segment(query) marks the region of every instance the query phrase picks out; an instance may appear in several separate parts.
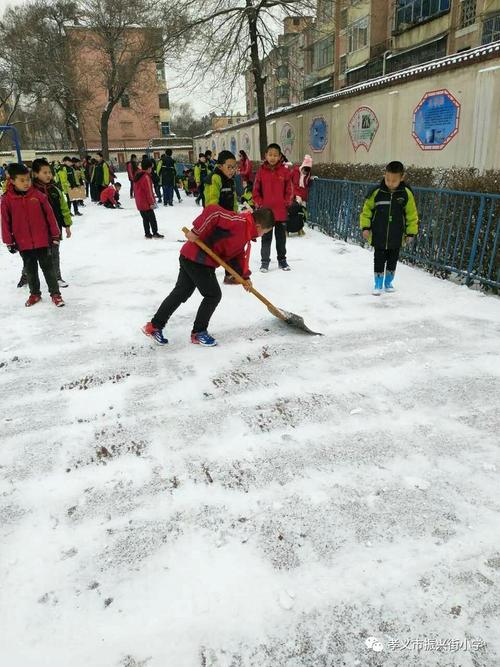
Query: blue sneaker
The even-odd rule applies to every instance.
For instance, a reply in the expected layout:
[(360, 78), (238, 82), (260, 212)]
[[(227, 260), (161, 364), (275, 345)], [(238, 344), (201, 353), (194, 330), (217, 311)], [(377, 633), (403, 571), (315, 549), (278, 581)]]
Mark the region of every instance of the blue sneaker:
[(191, 342), (194, 344), (198, 344), (203, 346), (212, 347), (217, 345), (217, 341), (206, 331), (202, 332), (194, 333), (191, 334)]
[(162, 330), (156, 329), (150, 321), (141, 329), (145, 335), (154, 339), (156, 343), (160, 345), (164, 345), (168, 344), (168, 340), (163, 335)]
[(393, 283), (395, 273), (393, 272), (386, 272), (384, 285), (385, 289), (385, 291), (390, 292), (396, 291), (393, 285)]
[(374, 280), (374, 288), (372, 294), (375, 295), (379, 295), (382, 293), (384, 280), (384, 274), (380, 273), (375, 273)]

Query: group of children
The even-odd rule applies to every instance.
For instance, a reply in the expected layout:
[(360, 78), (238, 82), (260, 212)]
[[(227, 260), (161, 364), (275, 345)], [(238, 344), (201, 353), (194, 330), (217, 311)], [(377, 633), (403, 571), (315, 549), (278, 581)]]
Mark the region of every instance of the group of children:
[[(259, 167), (252, 184), (252, 170), (245, 164), (244, 181), (245, 190), (240, 200), (237, 195), (234, 178), (238, 168), (235, 155), (229, 151), (221, 151), (215, 163), (205, 153), (194, 168), (198, 195), (204, 206), (203, 212), (195, 220), (181, 251), (179, 275), (175, 287), (162, 303), (154, 316), (143, 328), (143, 332), (162, 345), (168, 343), (162, 332), (173, 312), (198, 289), (203, 298), (192, 328), (191, 341), (207, 347), (218, 344), (208, 332), (209, 323), (222, 295), (215, 273), (217, 263), (197, 245), (196, 241), (202, 240), (245, 279), (245, 289), (251, 289), (249, 262), (251, 241), (262, 237), (260, 271), (267, 274), (270, 264), (273, 229), (279, 269), (290, 271), (286, 256), (287, 224), (295, 206), (304, 207), (307, 203), (311, 178), (312, 159), (306, 155), (302, 164), (290, 170), (278, 144), (272, 143), (267, 147), (263, 164)], [(70, 238), (72, 220), (66, 183), (73, 188), (73, 162), (68, 156), (57, 171), (44, 158), (33, 161), (32, 172), (23, 164), (11, 164), (7, 169), (9, 178), (0, 206), (3, 241), (11, 253), (19, 251), (23, 259), (23, 273), (29, 285), (30, 295), (25, 305), (29, 307), (41, 300), (38, 266), (43, 271), (54, 306), (64, 306), (59, 288), (68, 286), (61, 276), (59, 246), (64, 234)], [(367, 194), (360, 218), (361, 234), (374, 248), (374, 294), (393, 290), (394, 275), (402, 243), (411, 243), (418, 231), (418, 214), (412, 190), (404, 181), (404, 168), (401, 162), (388, 163), (382, 181)], [(169, 205), (175, 164), (167, 152), (157, 164), (146, 156), (130, 170), (131, 192), (141, 216), (146, 239), (165, 238), (159, 233), (155, 213), (157, 205), (153, 174), (161, 175), (164, 201)], [(99, 185), (99, 198), (105, 207), (119, 208), (120, 183), (111, 183)], [(235, 282), (227, 272), (224, 281), (227, 285)]]

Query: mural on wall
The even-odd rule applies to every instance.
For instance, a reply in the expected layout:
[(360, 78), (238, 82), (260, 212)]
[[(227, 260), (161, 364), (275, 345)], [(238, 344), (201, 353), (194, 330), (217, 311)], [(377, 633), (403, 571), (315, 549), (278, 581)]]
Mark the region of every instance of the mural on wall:
[(224, 136), (221, 141), (221, 151), (224, 150), (226, 150), (226, 140)]
[(368, 151), (369, 151), (379, 127), (379, 121), (374, 111), (370, 107), (362, 106), (355, 111), (348, 124), (348, 129), (352, 144), (355, 151), (362, 145)]
[(236, 137), (232, 136), (230, 140), (230, 150), (236, 157), (237, 149), (237, 144)]
[(419, 146), (423, 150), (442, 150), (453, 138), (459, 132), (459, 122), (461, 105), (447, 89), (428, 92), (424, 95), (415, 109), (413, 115), (412, 135)]
[(217, 152), (217, 148), (215, 140), (214, 141), (213, 139), (211, 147), (212, 145), (212, 148), (211, 149), (213, 153), (215, 153)]
[(248, 133), (244, 133), (242, 139), (243, 149), (249, 156), (251, 152), (251, 141)]
[(328, 125), (326, 120), (323, 116), (313, 118), (310, 126), (309, 137), (309, 142), (313, 152), (322, 152), (328, 143)]
[(280, 144), (283, 154), (289, 159), (292, 153), (295, 140), (295, 131), (292, 125), (287, 122), (282, 127), (280, 133)]

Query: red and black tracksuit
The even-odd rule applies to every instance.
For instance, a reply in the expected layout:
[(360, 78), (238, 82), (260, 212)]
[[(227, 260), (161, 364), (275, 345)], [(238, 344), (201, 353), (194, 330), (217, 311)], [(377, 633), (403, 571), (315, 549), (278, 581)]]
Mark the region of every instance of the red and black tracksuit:
[(142, 218), (145, 236), (149, 238), (153, 235), (158, 233), (158, 227), (154, 210), (156, 201), (153, 189), (153, 183), (151, 175), (147, 172), (140, 169), (134, 175), (133, 187), (136, 206)]
[[(221, 290), (215, 272), (217, 263), (210, 257), (194, 242), (186, 242), (181, 249), (179, 275), (174, 289), (166, 298), (151, 321), (156, 329), (162, 330), (171, 316), (180, 305), (188, 300), (197, 288), (203, 297), (194, 322), (192, 332), (197, 333), (207, 331), (210, 320), (222, 297)], [(258, 235), (252, 213), (247, 212), (240, 214), (228, 211), (217, 205), (208, 205), (193, 223), (192, 231), (212, 249), (220, 257), (246, 279), (250, 276), (249, 264), (250, 244)]]
[[(253, 197), (256, 207), (266, 207), (272, 209), (276, 223), (274, 229), (278, 262), (286, 262), (286, 223), (288, 216), (288, 211), (293, 199), (293, 190), (290, 170), (281, 163), (279, 163), (273, 167), (266, 160), (257, 171), (253, 187)], [(271, 230), (262, 236), (261, 255), (262, 264), (268, 267), (270, 260), (270, 253), (273, 231)]]
[(60, 231), (53, 211), (47, 197), (32, 186), (25, 192), (21, 192), (15, 189), (12, 183), (8, 183), (7, 190), (1, 199), (1, 216), (2, 238), (3, 242), (12, 249), (18, 249), (22, 257), (31, 295), (41, 295), (38, 266), (42, 269), (51, 296), (60, 294), (59, 286), (53, 264), (51, 253), (51, 245), (60, 238)]

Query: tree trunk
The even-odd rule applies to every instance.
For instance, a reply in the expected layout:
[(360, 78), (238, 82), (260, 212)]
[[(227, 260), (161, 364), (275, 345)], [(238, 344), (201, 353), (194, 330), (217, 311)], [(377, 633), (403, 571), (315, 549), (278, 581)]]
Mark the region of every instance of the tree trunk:
[(102, 152), (104, 160), (107, 161), (109, 160), (109, 139), (108, 132), (109, 120), (111, 113), (109, 110), (104, 110), (101, 115), (100, 127), (101, 145)]
[[(248, 17), (252, 72), (253, 72), (257, 103), (257, 107), (259, 130), (259, 139), (261, 156), (263, 159), (268, 144), (267, 133), (264, 85), (265, 81), (262, 77), (262, 71), (258, 47), (257, 15), (255, 11), (249, 11)], [(247, 7), (251, 7), (251, 0), (247, 0)]]

